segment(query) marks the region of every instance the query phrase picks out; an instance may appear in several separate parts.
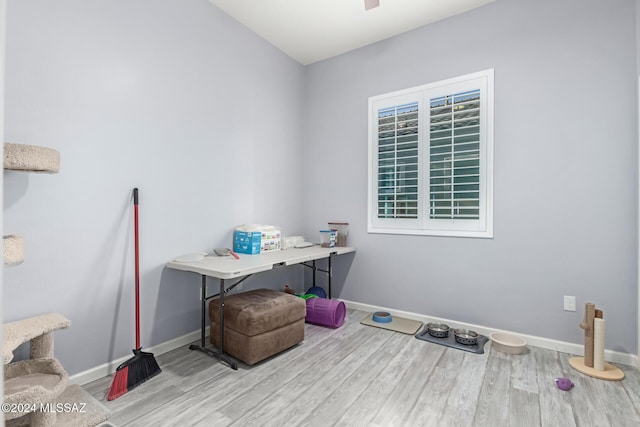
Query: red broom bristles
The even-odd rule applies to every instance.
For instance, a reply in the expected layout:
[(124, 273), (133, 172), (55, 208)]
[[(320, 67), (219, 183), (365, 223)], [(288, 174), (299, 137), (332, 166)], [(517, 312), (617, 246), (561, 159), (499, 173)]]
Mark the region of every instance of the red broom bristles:
[(108, 400), (112, 400), (124, 394), (153, 377), (161, 372), (161, 369), (157, 363), (152, 353), (140, 351), (142, 349), (133, 349), (134, 356), (119, 366), (116, 370), (111, 390), (107, 398)]
[(107, 400), (111, 401), (127, 393), (128, 389), (128, 366), (124, 366), (121, 370), (116, 371), (110, 391), (107, 397)]

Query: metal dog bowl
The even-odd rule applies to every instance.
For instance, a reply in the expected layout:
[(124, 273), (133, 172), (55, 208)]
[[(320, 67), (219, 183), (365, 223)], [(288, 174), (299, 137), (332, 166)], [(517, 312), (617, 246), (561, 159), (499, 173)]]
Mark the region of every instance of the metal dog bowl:
[(444, 338), (448, 336), (449, 332), (450, 329), (448, 325), (440, 323), (429, 323), (425, 326), (427, 326), (427, 330), (429, 334), (430, 335), (437, 338)]
[(466, 345), (473, 345), (477, 344), (477, 340), (479, 335), (474, 331), (469, 330), (465, 329), (454, 329), (453, 333), (455, 337), (455, 341), (461, 344)]

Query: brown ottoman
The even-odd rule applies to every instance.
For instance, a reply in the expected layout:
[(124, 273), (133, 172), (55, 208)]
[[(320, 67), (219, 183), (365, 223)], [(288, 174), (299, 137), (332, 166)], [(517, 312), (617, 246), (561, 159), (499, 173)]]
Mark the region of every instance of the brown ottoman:
[[(301, 298), (281, 292), (267, 289), (258, 289), (224, 297), (224, 351), (234, 357), (250, 365), (262, 360), (304, 341), (304, 329), (306, 310), (306, 302)], [(218, 348), (219, 336), (219, 301), (217, 297), (209, 302), (210, 331), (210, 342)]]

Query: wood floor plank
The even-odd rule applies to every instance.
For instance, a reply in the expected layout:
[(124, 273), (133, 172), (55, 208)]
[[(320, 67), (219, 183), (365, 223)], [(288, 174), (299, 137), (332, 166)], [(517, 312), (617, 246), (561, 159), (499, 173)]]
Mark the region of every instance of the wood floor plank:
[(538, 380), (540, 413), (541, 426), (565, 426), (570, 427), (576, 425), (576, 419), (574, 416), (574, 411), (571, 405), (571, 399), (569, 393), (559, 390), (556, 385), (555, 379), (565, 377), (565, 375), (559, 361), (558, 352), (550, 351), (533, 347), (528, 348), (533, 353), (536, 363), (536, 367)]
[[(462, 362), (457, 370), (458, 374), (447, 399), (445, 412), (450, 425), (457, 426), (469, 426), (473, 418), (477, 408), (478, 399), (484, 378), (487, 362), (491, 354), (490, 349), (483, 354), (476, 354), (464, 352)], [(447, 352), (447, 355), (452, 353)]]
[[(516, 389), (536, 394), (539, 392), (537, 377), (537, 373), (535, 361), (535, 357), (532, 351), (526, 349), (524, 353), (519, 355), (507, 355), (509, 360), (511, 361), (511, 386)], [(497, 354), (501, 353), (497, 351), (493, 352)]]
[(145, 417), (146, 414), (153, 412), (160, 406), (165, 405), (171, 405), (175, 399), (183, 394), (180, 390), (174, 387), (169, 386), (162, 388), (154, 388), (155, 393), (145, 394), (144, 397), (137, 396), (134, 403), (129, 405), (124, 405), (122, 409), (116, 410), (110, 409), (114, 412), (110, 420), (112, 422), (118, 426), (137, 425), (137, 420)]
[(321, 427), (335, 424), (348, 410), (358, 397), (365, 393), (373, 393), (369, 386), (385, 368), (397, 353), (397, 349), (403, 346), (407, 338), (402, 334), (384, 331), (385, 334), (390, 335), (389, 339), (385, 341), (379, 350), (375, 352), (356, 369), (352, 374), (348, 376), (326, 397), (319, 404), (308, 416), (298, 422), (298, 426)]
[(477, 408), (474, 418), (474, 425), (485, 426), (504, 426), (508, 425), (509, 415), (509, 392), (510, 386), (511, 364), (508, 359), (497, 357), (490, 357), (487, 363), (481, 390), (478, 399)]
[[(450, 369), (441, 368), (436, 365), (434, 369), (430, 374), (422, 390), (418, 395), (415, 403), (407, 415), (402, 421), (402, 425), (415, 426), (449, 426), (453, 422), (446, 411), (446, 403), (458, 372)], [(453, 349), (446, 349), (445, 352), (457, 351)]]
[(621, 383), (632, 405), (637, 416), (640, 416), (640, 377), (638, 369), (634, 367), (622, 365), (616, 365), (624, 372), (625, 376), (624, 380)]
[(415, 359), (415, 355), (420, 353), (421, 348), (413, 341), (419, 341), (412, 338), (405, 339), (399, 345), (396, 354), (369, 386), (364, 390), (352, 404), (347, 411), (335, 424), (337, 426), (350, 426), (381, 425), (376, 416), (378, 410), (386, 401), (390, 399), (396, 388), (399, 384), (399, 380), (406, 372), (409, 360)]
[(395, 381), (395, 386), (393, 392), (377, 412), (373, 421), (381, 425), (405, 425), (406, 421), (421, 395), (430, 392), (426, 387), (436, 365), (447, 348), (418, 340), (413, 339), (409, 345), (417, 349), (405, 361), (406, 366), (402, 376)]
[(460, 367), (465, 359), (465, 355), (470, 353), (452, 348), (447, 347), (445, 350), (445, 354), (438, 360), (437, 367), (453, 371), (459, 371)]
[(508, 425), (513, 427), (520, 426), (542, 426), (540, 418), (540, 406), (538, 393), (531, 392), (514, 387), (511, 387), (509, 391)]
[(230, 425), (231, 421), (223, 416), (223, 415), (216, 412), (210, 413), (206, 411), (202, 411), (197, 420), (197, 422), (191, 414), (184, 414), (182, 421), (173, 419), (166, 423), (164, 427), (184, 426), (203, 427), (225, 427)]

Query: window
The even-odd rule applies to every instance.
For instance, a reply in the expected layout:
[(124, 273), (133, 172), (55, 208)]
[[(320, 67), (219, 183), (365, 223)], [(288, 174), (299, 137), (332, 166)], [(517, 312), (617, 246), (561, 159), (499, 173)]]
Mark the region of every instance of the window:
[(375, 233), (412, 234), (493, 238), (493, 69), (369, 98), (369, 181), (368, 232)]

